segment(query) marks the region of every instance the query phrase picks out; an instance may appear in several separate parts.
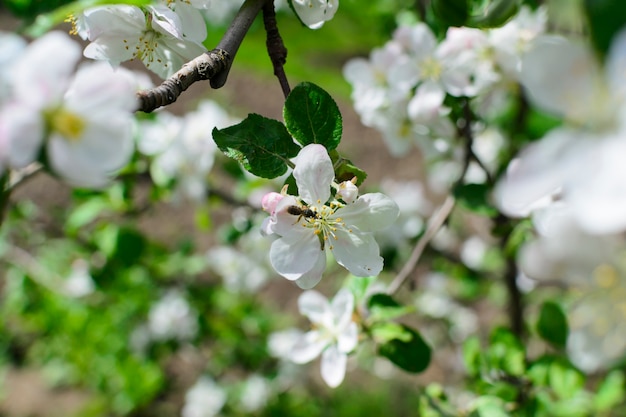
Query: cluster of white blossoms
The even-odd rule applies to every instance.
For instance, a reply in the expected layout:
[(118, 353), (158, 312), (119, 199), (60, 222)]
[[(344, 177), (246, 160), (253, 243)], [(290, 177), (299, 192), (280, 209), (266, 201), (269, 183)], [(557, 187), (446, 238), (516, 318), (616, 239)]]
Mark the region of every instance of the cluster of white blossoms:
[(626, 348), (623, 338), (626, 314), (626, 242), (623, 235), (626, 230), (626, 176), (624, 160), (626, 152), (626, 31), (616, 34), (603, 64), (599, 62), (592, 48), (585, 40), (543, 35), (534, 40), (528, 53), (523, 56), (520, 79), (533, 104), (564, 119), (563, 125), (552, 130), (540, 140), (529, 145), (510, 164), (505, 177), (496, 187), (495, 200), (502, 211), (513, 217), (532, 216), (538, 235), (537, 239), (523, 248), (520, 264), (525, 274), (533, 278), (564, 281), (575, 289), (573, 300), (568, 310), (571, 332), (568, 341), (568, 350), (574, 363), (589, 372), (610, 365), (623, 356)]
[(371, 52), (369, 59), (357, 58), (348, 62), (344, 68), (344, 75), (353, 87), (352, 96), (355, 108), (363, 123), (380, 131), (391, 153), (397, 156), (406, 154), (414, 144), (428, 157), (450, 152), (452, 147), (450, 142), (456, 135), (456, 128), (448, 116), (450, 109), (443, 104), (446, 96), (480, 98), (486, 107), (502, 92), (510, 88), (511, 80), (516, 80), (520, 70), (520, 58), (531, 40), (544, 31), (546, 17), (543, 9), (533, 12), (524, 7), (520, 13), (503, 27), (487, 31), (469, 28), (450, 28), (442, 41), (438, 42), (429, 27), (423, 23), (398, 28), (389, 42)]
[(167, 112), (157, 112), (155, 119), (141, 122), (138, 149), (143, 154), (151, 157), (150, 173), (153, 180), (157, 185), (166, 186), (175, 181), (174, 198), (184, 197), (199, 203), (205, 199), (207, 191), (208, 175), (213, 166), (217, 149), (211, 133), (214, 128), (224, 128), (237, 122), (223, 108), (213, 101), (207, 100), (201, 103), (195, 111), (188, 113), (183, 117), (179, 117)]
[(98, 60), (104, 60), (114, 65), (133, 59), (141, 60), (149, 70), (163, 78), (167, 78), (181, 68), (183, 64), (204, 53), (206, 49), (202, 44), (207, 35), (206, 24), (201, 11), (209, 6), (210, 0), (177, 0), (171, 1), (161, 0), (141, 8), (129, 5), (112, 5), (89, 8), (74, 17), (75, 32), (82, 38), (91, 41), (84, 51), (86, 57)]
[(111, 175), (127, 164), (133, 152), (133, 113), (138, 105), (136, 99), (137, 82), (132, 74), (125, 70), (115, 71), (106, 63), (85, 63), (75, 70), (81, 55), (80, 46), (67, 35), (60, 32), (51, 32), (27, 46), (14, 35), (2, 34), (3, 49), (0, 76), (0, 171), (23, 168), (37, 161), (44, 162), (54, 173), (74, 186), (85, 187), (101, 187), (106, 185)]
[[(334, 183), (334, 168), (326, 149), (322, 145), (312, 144), (304, 147), (296, 158), (293, 174), (300, 196), (272, 192), (263, 197), (263, 209), (270, 214), (262, 226), (263, 233), (274, 238), (270, 251), (270, 261), (275, 270), (284, 277), (297, 283), (302, 288), (312, 288), (320, 281), (327, 264), (326, 252), (331, 251), (337, 262), (357, 277), (376, 276), (381, 272), (383, 264), (378, 245), (373, 236), (373, 232), (384, 229), (392, 224), (398, 216), (399, 210), (395, 202), (381, 193), (370, 193), (359, 196), (357, 187), (350, 181), (339, 184)], [(331, 194), (331, 186), (337, 191)]]

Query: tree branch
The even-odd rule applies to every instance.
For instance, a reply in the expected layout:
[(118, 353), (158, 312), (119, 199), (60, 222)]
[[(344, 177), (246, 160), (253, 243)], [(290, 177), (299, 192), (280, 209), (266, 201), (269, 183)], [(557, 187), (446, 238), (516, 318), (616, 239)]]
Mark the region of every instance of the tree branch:
[(430, 219), (426, 230), (417, 243), (413, 250), (409, 259), (401, 270), (394, 279), (387, 289), (387, 293), (391, 295), (396, 293), (416, 267), (421, 256), (429, 243), (439, 230), (449, 216), (455, 204), (455, 198), (449, 195), (439, 209)]
[(283, 67), (286, 62), (287, 54), (287, 50), (279, 33), (276, 21), (274, 5), (273, 0), (267, 2), (263, 8), (263, 16), (264, 24), (267, 36), (266, 44), (269, 56), (274, 68), (274, 74), (278, 79), (285, 98), (290, 94), (290, 87)]
[(192, 84), (201, 80), (210, 80), (211, 87), (215, 89), (222, 87), (225, 83), (231, 66), (240, 45), (257, 15), (268, 0), (246, 0), (240, 9), (215, 49), (207, 52), (187, 63), (178, 71), (158, 86), (152, 89), (138, 92), (139, 105), (138, 111), (150, 112), (159, 107), (171, 104)]

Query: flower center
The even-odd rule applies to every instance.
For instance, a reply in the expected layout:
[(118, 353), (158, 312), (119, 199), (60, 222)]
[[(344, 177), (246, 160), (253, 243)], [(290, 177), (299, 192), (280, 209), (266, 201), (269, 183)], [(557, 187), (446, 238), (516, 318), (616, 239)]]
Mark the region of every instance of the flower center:
[[(147, 29), (142, 32), (134, 46), (130, 43), (129, 43), (127, 39), (123, 39), (124, 48), (128, 50), (132, 47), (134, 47), (133, 58), (136, 58), (142, 61), (148, 69), (155, 60), (155, 52), (159, 46), (158, 41), (163, 36), (152, 28), (152, 22), (153, 18), (152, 14), (148, 14), (147, 21)], [(168, 66), (167, 62), (165, 63), (159, 58), (157, 56), (156, 60), (158, 64), (166, 67)]]
[(431, 57), (421, 62), (420, 72), (423, 79), (430, 79), (435, 81), (439, 79), (441, 75), (442, 71), (442, 67), (439, 61)]
[(330, 241), (329, 249), (333, 249), (332, 241), (338, 239), (336, 231), (341, 230), (352, 232), (346, 226), (341, 217), (334, 217), (335, 212), (338, 208), (342, 207), (341, 203), (331, 201), (330, 206), (324, 205), (312, 206), (309, 208), (316, 213), (316, 216), (304, 217), (303, 226), (308, 228), (312, 228), (314, 233), (319, 237), (320, 241), (321, 249), (324, 250), (327, 241)]
[(85, 129), (85, 122), (81, 116), (64, 109), (60, 109), (51, 114), (50, 119), (50, 124), (51, 130), (60, 133), (62, 136), (71, 141), (78, 141)]

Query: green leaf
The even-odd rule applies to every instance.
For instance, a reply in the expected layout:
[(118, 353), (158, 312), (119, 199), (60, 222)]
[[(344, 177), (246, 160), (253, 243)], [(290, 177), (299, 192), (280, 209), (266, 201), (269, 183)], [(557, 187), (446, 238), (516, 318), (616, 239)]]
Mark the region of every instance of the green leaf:
[(364, 182), (367, 177), (367, 173), (354, 165), (351, 161), (340, 156), (336, 150), (334, 150), (329, 152), (329, 156), (330, 156), (335, 168), (335, 177), (337, 182), (339, 183), (352, 180), (355, 176), (357, 179), (356, 185), (359, 186)]
[(431, 357), (431, 348), (427, 345), (418, 332), (404, 325), (401, 325), (404, 331), (404, 340), (398, 339), (393, 339), (379, 346), (378, 354), (387, 358), (394, 364), (408, 372), (417, 373), (424, 371), (428, 367)]
[(565, 347), (568, 335), (568, 325), (566, 317), (560, 306), (556, 303), (551, 301), (546, 301), (541, 307), (539, 318), (537, 324), (537, 329), (538, 333), (542, 338), (556, 347), (562, 349)]
[(609, 411), (619, 404), (623, 402), (626, 396), (625, 393), (625, 378), (623, 372), (617, 370), (608, 374), (605, 379), (598, 388), (594, 400), (594, 404), (597, 411)]
[(615, 34), (626, 25), (626, 2), (622, 1), (608, 0), (584, 0), (584, 8), (588, 18), (592, 40), (596, 48), (603, 54), (607, 52), (611, 45)]
[(111, 208), (110, 202), (105, 197), (93, 197), (75, 208), (68, 217), (65, 227), (67, 232), (70, 234), (75, 234), (81, 228), (85, 226), (94, 220), (104, 211)]
[(478, 214), (489, 216), (493, 216), (497, 215), (497, 210), (488, 202), (489, 194), (491, 188), (485, 184), (461, 184), (454, 188), (453, 193), (459, 203), (466, 208)]
[(330, 95), (320, 87), (312, 83), (304, 82), (295, 87), (286, 99), (283, 111), (283, 115), (287, 129), (296, 140), (304, 146), (315, 143), (323, 145), (329, 150), (335, 149), (340, 142), (342, 134), (342, 118), (337, 105)]
[(499, 398), (491, 396), (483, 396), (474, 400), (470, 407), (472, 411), (469, 415), (471, 417), (509, 417), (510, 415), (506, 410), (506, 404)]
[(462, 351), (463, 360), (468, 373), (471, 376), (476, 376), (480, 374), (482, 362), (482, 358), (481, 353), (482, 351), (479, 338), (476, 336), (472, 336), (465, 340), (463, 344)]
[(583, 374), (572, 366), (567, 360), (560, 358), (554, 361), (553, 361), (549, 368), (548, 374), (550, 386), (561, 399), (571, 398), (583, 388), (585, 382), (585, 378)]
[(379, 344), (385, 344), (393, 340), (398, 340), (407, 342), (412, 339), (411, 333), (407, 332), (402, 324), (391, 322), (386, 322), (384, 323), (376, 323), (370, 327), (370, 332), (374, 341)]
[(375, 321), (391, 320), (409, 313), (412, 309), (412, 307), (401, 305), (389, 295), (384, 293), (377, 293), (370, 297), (367, 303), (368, 308), (370, 312), (370, 320)]
[(492, 0), (487, 2), (483, 2), (484, 7), (472, 11), (470, 16), (466, 23), (466, 26), (480, 28), (495, 28), (503, 25), (510, 19), (517, 14), (518, 10), (519, 10), (520, 0)]
[(214, 128), (213, 133), (213, 138), (222, 152), (241, 163), (246, 170), (255, 175), (265, 178), (276, 178), (286, 172), (289, 159), (296, 156), (300, 148), (293, 140), (282, 123), (275, 120), (266, 118), (257, 114), (250, 114), (241, 123), (222, 129)]
[(457, 27), (464, 26), (469, 16), (469, 9), (468, 0), (433, 0), (431, 3), (434, 14), (439, 20), (442, 23), (446, 26), (455, 26)]
[(492, 333), (490, 339), (490, 346), (487, 353), (489, 366), (494, 369), (498, 369), (505, 372), (510, 375), (515, 376), (520, 376), (524, 374), (526, 368), (525, 357), (525, 351), (520, 341), (513, 333), (506, 329), (502, 328), (497, 328)]

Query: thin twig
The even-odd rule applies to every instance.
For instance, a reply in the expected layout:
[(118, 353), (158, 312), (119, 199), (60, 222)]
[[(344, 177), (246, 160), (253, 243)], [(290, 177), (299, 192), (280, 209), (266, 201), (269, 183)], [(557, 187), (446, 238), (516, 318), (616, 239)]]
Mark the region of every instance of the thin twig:
[(417, 243), (413, 250), (409, 259), (390, 285), (386, 292), (391, 295), (395, 294), (408, 278), (415, 268), (422, 254), (431, 240), (437, 233), (449, 216), (455, 204), (455, 198), (449, 195), (439, 209), (429, 220), (426, 230)]
[(9, 172), (5, 172), (4, 174), (0, 175), (0, 226), (3, 224), (6, 212), (7, 209), (12, 188), (8, 186), (9, 182)]
[(290, 87), (283, 67), (286, 62), (287, 54), (287, 50), (285, 46), (278, 30), (273, 0), (267, 2), (263, 8), (263, 16), (264, 24), (267, 35), (266, 44), (269, 56), (274, 69), (274, 74), (278, 79), (285, 98), (290, 94)]
[(216, 48), (203, 54), (187, 63), (178, 71), (155, 88), (138, 92), (139, 105), (138, 111), (150, 112), (159, 107), (171, 104), (192, 84), (201, 80), (210, 80), (211, 87), (215, 89), (222, 87), (225, 83), (233, 61), (240, 45), (257, 15), (268, 0), (246, 0), (233, 20)]

